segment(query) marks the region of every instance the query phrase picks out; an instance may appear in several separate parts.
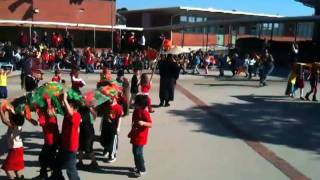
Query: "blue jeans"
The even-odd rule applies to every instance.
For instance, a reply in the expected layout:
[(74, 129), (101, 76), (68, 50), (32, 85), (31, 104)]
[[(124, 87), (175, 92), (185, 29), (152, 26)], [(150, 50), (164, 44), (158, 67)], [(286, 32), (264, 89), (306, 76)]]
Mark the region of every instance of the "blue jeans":
[(67, 175), (69, 180), (80, 180), (77, 169), (76, 164), (77, 161), (76, 154), (75, 152), (72, 152), (62, 149), (61, 148), (57, 158), (56, 166), (53, 173), (53, 179), (62, 179), (62, 174), (61, 170), (64, 169), (66, 169)]
[(144, 172), (146, 171), (144, 159), (143, 154), (143, 146), (133, 145), (132, 152), (133, 152), (135, 165), (138, 171)]
[(93, 64), (86, 64), (86, 73), (93, 73), (94, 72), (94, 68)]

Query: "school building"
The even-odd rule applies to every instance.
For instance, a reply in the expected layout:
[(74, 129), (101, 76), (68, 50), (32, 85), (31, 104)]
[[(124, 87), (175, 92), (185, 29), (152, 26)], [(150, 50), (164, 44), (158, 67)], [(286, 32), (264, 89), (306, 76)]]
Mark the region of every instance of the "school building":
[(136, 10), (132, 10), (120, 12), (127, 20), (127, 26), (142, 27), (144, 31), (147, 41), (151, 45), (156, 42), (162, 32), (168, 39), (171, 39), (173, 45), (193, 48), (204, 48), (212, 47), (217, 48), (222, 47), (231, 47), (235, 45), (237, 39), (253, 37), (268, 41), (270, 40), (283, 42), (302, 41), (312, 40), (313, 36), (314, 22), (302, 21), (295, 22), (288, 20), (277, 22), (275, 21), (285, 18), (278, 15), (263, 14), (255, 13), (243, 12), (236, 10), (227, 11), (209, 8), (208, 9), (188, 7), (169, 7), (167, 8), (144, 9)]
[(118, 30), (129, 30), (140, 31), (142, 28), (126, 28), (128, 27), (118, 25), (119, 20), (117, 17), (116, 4), (116, 0), (0, 0), (0, 42), (12, 41), (17, 43), (20, 32), (27, 33), (31, 38), (31, 33), (35, 30), (41, 36), (45, 30), (50, 34), (53, 32), (59, 32), (64, 34), (67, 29), (74, 37), (74, 43), (76, 47), (82, 47), (86, 46), (97, 47), (110, 47), (113, 45), (111, 40), (113, 36), (112, 32)]

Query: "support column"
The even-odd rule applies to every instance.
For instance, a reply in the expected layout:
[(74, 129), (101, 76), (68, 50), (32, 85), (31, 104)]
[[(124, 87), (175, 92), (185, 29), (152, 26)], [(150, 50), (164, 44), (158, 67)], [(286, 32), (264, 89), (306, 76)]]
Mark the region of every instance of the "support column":
[(208, 46), (209, 34), (209, 26), (207, 26), (206, 29), (206, 52), (208, 50)]
[(94, 27), (93, 41), (94, 42), (93, 46), (94, 44), (94, 50), (96, 47), (96, 28)]
[(29, 28), (29, 46), (33, 45), (32, 44), (32, 26), (30, 23)]
[[(313, 41), (320, 42), (320, 32), (319, 34), (320, 30), (320, 24), (319, 22), (315, 22), (314, 24), (313, 37)], [(315, 7), (315, 15), (319, 16), (320, 14), (320, 6), (316, 6), (318, 7)]]

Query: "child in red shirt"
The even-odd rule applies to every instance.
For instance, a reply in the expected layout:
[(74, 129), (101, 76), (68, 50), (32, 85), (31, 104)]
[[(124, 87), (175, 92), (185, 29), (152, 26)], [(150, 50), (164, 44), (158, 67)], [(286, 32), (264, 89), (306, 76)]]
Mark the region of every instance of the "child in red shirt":
[[(24, 176), (22, 175), (24, 167), (24, 151), (23, 144), (22, 140), (20, 136), (22, 132), (22, 127), (25, 121), (24, 114), (23, 112), (19, 113), (15, 112), (13, 105), (17, 108), (17, 105), (21, 103), (17, 101), (22, 98), (18, 98), (12, 102), (12, 105), (7, 104), (8, 102), (7, 101), (3, 101), (1, 102), (0, 113), (0, 118), (3, 123), (4, 124), (9, 127), (8, 128), (7, 132), (8, 142), (7, 140), (9, 151), (6, 159), (2, 165), (2, 169), (6, 172), (8, 179), (24, 179)], [(32, 124), (37, 125), (36, 121), (32, 119), (29, 120)]]
[(154, 110), (152, 109), (151, 98), (149, 94), (149, 92), (151, 88), (152, 83), (150, 79), (149, 81), (148, 75), (145, 73), (141, 75), (141, 79), (140, 83), (141, 93), (139, 93), (148, 97), (148, 109), (149, 113), (154, 113)]
[(74, 180), (80, 180), (77, 170), (76, 163), (77, 159), (76, 158), (77, 153), (79, 144), (79, 128), (81, 120), (81, 116), (78, 110), (79, 105), (77, 101), (73, 100), (68, 100), (66, 91), (65, 93), (64, 91), (63, 102), (66, 110), (64, 118), (62, 127), (61, 142), (61, 148), (59, 153), (57, 159), (56, 165), (52, 175), (52, 179), (64, 179), (61, 172), (62, 168), (65, 168), (67, 172), (68, 178)]
[(135, 99), (135, 109), (132, 116), (132, 128), (128, 136), (131, 140), (130, 141), (133, 147), (133, 153), (135, 165), (134, 172), (134, 176), (139, 177), (144, 174), (146, 173), (145, 162), (144, 164), (143, 148), (147, 143), (149, 127), (150, 129), (152, 126), (152, 121), (150, 115), (146, 109), (148, 105), (148, 100), (147, 96), (141, 95), (137, 95)]
[(55, 82), (56, 82), (60, 83), (61, 81), (61, 74), (60, 70), (56, 69), (55, 71), (55, 75), (52, 77), (52, 81)]
[(104, 147), (104, 151), (105, 157), (108, 157), (108, 162), (110, 163), (115, 161), (116, 159), (117, 152), (118, 146), (118, 135), (120, 131), (121, 122), (121, 118), (123, 114), (123, 112), (122, 108), (117, 102), (117, 101), (116, 97), (112, 97), (109, 104), (106, 104), (107, 106), (105, 110), (104, 109), (103, 117), (102, 121), (101, 134), (100, 140), (103, 147)]
[(35, 107), (36, 112), (38, 115), (38, 122), (41, 127), (42, 127), (43, 131), (44, 140), (44, 144), (41, 151), (39, 155), (39, 160), (41, 169), (40, 170), (40, 177), (43, 178), (47, 178), (48, 176), (47, 172), (47, 168), (53, 169), (56, 155), (56, 151), (59, 144), (59, 130), (58, 125), (57, 118), (55, 114), (55, 111), (51, 104), (51, 99), (47, 95), (44, 97), (46, 101), (46, 107), (42, 108)]

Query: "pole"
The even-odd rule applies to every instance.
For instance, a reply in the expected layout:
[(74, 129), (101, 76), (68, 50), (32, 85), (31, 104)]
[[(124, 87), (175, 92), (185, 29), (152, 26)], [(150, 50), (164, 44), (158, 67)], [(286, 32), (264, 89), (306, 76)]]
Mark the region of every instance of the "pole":
[(184, 26), (182, 29), (182, 36), (181, 43), (181, 47), (184, 47)]
[(29, 28), (29, 46), (33, 45), (31, 44), (32, 42), (32, 26), (30, 23)]
[(295, 24), (294, 38), (294, 40), (295, 44), (297, 40), (298, 28), (299, 27), (297, 21)]
[(274, 27), (274, 23), (272, 23), (271, 32), (270, 36), (270, 40), (273, 40)]
[(113, 52), (114, 48), (114, 36), (113, 32), (114, 30), (113, 17), (114, 11), (113, 13), (114, 7), (114, 2), (112, 3), (111, 12), (111, 48)]
[(258, 36), (260, 40), (261, 38), (262, 28), (262, 24), (261, 23), (258, 25), (259, 29), (259, 33)]
[(173, 18), (174, 16), (172, 14), (171, 19), (171, 29), (170, 34), (171, 32), (170, 36), (171, 42), (173, 40), (172, 35), (173, 37), (173, 26), (172, 28), (173, 24)]
[(94, 37), (93, 35), (94, 45), (94, 50), (96, 47), (96, 28), (94, 26), (94, 35), (93, 33)]
[(207, 26), (206, 29), (206, 52), (208, 50), (208, 46), (209, 36), (209, 26)]

